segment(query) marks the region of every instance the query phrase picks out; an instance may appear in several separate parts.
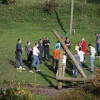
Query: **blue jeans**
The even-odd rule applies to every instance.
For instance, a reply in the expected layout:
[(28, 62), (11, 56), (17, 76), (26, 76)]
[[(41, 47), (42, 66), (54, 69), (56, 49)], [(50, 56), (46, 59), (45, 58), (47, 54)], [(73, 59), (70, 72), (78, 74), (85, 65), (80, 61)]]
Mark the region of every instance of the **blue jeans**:
[(73, 65), (72, 73), (73, 77), (77, 77), (78, 75), (78, 71), (75, 65)]
[(33, 60), (30, 70), (32, 70), (32, 66), (33, 68), (36, 63), (37, 63), (37, 72), (39, 69), (39, 60), (38, 56), (33, 55)]
[(94, 56), (90, 56), (90, 61), (91, 71), (94, 71), (94, 63), (95, 57)]
[[(75, 65), (73, 65), (72, 73), (73, 77), (78, 77), (78, 71)], [(80, 61), (80, 64), (79, 64), (82, 69), (82, 63)]]

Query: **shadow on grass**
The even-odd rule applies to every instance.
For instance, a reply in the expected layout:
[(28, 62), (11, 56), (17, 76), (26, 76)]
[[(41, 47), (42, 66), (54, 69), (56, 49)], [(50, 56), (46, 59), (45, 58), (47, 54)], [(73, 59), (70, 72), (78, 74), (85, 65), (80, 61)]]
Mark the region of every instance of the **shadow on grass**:
[(73, 64), (72, 64), (71, 60), (69, 61), (67, 61), (66, 66), (66, 70), (65, 71), (68, 75), (72, 76), (72, 68)]
[(48, 64), (49, 63), (45, 63), (45, 66), (54, 73), (55, 73), (55, 70), (53, 66)]
[(16, 62), (9, 58), (8, 59), (9, 64), (15, 67), (16, 67)]
[(92, 3), (99, 4), (100, 2), (100, 0), (87, 0), (88, 3)]
[(53, 77), (42, 73), (43, 72), (39, 72), (40, 75), (49, 83), (49, 87), (57, 88), (52, 82), (50, 79), (47, 78), (50, 78), (55, 79), (55, 80), (57, 79)]
[(56, 14), (56, 18), (59, 25), (63, 32), (66, 34), (67, 32), (64, 28), (60, 18), (56, 10), (54, 10), (55, 14)]

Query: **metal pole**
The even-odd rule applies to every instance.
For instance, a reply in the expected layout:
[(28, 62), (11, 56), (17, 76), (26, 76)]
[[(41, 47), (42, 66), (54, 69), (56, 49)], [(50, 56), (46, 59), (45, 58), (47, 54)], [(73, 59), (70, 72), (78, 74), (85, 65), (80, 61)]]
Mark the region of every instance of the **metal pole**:
[(73, 20), (73, 16), (74, 4), (74, 0), (72, 0), (71, 7), (71, 12), (70, 25), (70, 34), (72, 34), (72, 28)]

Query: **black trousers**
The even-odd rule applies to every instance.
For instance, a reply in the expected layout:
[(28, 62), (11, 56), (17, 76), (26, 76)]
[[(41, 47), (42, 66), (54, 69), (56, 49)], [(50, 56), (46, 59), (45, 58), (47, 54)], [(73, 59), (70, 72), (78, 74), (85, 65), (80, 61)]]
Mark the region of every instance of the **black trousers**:
[(44, 48), (44, 58), (46, 61), (46, 57), (47, 55), (49, 61), (50, 57), (49, 48)]
[(56, 59), (53, 58), (52, 64), (53, 68), (56, 62), (55, 70), (55, 74), (57, 72), (58, 68), (59, 61), (60, 60)]
[(39, 60), (41, 65), (42, 61), (42, 58), (43, 48), (41, 48), (40, 51)]

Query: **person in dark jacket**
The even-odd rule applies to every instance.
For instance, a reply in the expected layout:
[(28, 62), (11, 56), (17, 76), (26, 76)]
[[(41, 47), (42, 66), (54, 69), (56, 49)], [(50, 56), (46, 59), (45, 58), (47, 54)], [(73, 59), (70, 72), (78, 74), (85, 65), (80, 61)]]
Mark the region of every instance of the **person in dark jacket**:
[(31, 59), (31, 50), (30, 43), (31, 45), (30, 41), (28, 41), (25, 47), (25, 49), (27, 56), (27, 64), (31, 63), (32, 62)]
[(44, 40), (40, 39), (38, 48), (40, 52), (39, 57), (40, 64), (42, 64), (42, 60), (43, 48), (43, 41)]
[(50, 42), (47, 36), (46, 38), (43, 42), (44, 52), (44, 60), (46, 60), (46, 54), (48, 58), (48, 60), (50, 60), (50, 55), (49, 50), (50, 52), (49, 48), (50, 46)]
[(21, 39), (18, 39), (18, 43), (16, 45), (16, 68), (18, 69), (20, 65), (21, 67), (21, 69), (24, 70), (26, 69), (23, 67), (22, 60), (22, 52), (23, 48), (21, 48)]

